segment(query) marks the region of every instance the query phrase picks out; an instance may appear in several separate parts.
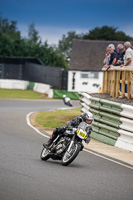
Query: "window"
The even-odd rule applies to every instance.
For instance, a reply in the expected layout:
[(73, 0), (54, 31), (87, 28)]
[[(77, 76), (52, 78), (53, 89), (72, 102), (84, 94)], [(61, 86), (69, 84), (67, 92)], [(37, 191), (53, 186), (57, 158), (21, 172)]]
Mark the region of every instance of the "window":
[(99, 73), (97, 72), (90, 72), (90, 74), (89, 78), (98, 79), (99, 77)]
[(81, 73), (81, 78), (89, 78), (89, 74), (87, 73)]
[(89, 79), (87, 78), (92, 79), (98, 79), (99, 77), (99, 72), (93, 72), (83, 73), (83, 72), (80, 74), (82, 79)]

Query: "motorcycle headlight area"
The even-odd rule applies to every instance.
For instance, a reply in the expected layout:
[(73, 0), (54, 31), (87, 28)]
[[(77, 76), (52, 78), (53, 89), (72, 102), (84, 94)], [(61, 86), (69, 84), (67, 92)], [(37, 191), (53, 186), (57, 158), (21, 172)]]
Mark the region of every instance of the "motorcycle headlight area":
[(87, 139), (88, 135), (89, 134), (85, 133), (87, 132), (82, 129), (77, 129), (77, 136), (82, 139)]

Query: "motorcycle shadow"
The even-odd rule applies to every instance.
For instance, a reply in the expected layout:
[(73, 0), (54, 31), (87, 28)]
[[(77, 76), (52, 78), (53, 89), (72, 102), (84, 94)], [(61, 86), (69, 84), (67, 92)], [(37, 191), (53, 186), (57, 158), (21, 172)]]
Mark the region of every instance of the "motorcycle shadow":
[(46, 165), (57, 166), (57, 165), (62, 167), (73, 168), (83, 168), (83, 164), (82, 166), (78, 161), (76, 163), (76, 161), (66, 166), (63, 166), (59, 160), (54, 160), (50, 159), (52, 160), (48, 159), (50, 160), (44, 161), (40, 160), (40, 162)]

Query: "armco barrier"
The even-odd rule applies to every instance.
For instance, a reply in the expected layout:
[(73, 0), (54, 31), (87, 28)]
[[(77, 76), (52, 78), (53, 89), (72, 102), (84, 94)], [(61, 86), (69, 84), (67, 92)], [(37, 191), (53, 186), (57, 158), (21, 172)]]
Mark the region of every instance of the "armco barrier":
[(81, 93), (80, 96), (81, 112), (85, 112), (89, 111), (93, 113), (94, 117), (94, 121), (92, 125), (93, 129), (91, 133), (91, 137), (108, 144), (131, 151), (133, 151), (133, 106), (129, 106), (124, 104), (117, 103), (115, 102), (97, 98), (93, 97), (86, 93)]
[(41, 83), (35, 83), (33, 89), (35, 91), (41, 93), (47, 93), (49, 90), (50, 89), (50, 85)]
[(29, 83), (28, 81), (17, 80), (13, 79), (15, 80), (1, 79), (0, 80), (0, 88), (7, 89), (20, 89), (24, 90), (28, 88), (26, 87), (30, 84)]

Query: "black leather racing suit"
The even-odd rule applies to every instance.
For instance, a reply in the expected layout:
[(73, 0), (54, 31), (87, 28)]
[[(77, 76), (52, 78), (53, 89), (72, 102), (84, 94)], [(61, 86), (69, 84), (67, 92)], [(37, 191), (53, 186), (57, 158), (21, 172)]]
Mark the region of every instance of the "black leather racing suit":
[[(69, 127), (77, 128), (80, 123), (84, 121), (83, 120), (82, 117), (75, 117), (75, 118), (71, 120), (73, 121), (68, 121), (66, 126), (62, 126), (58, 127), (53, 131), (52, 137), (53, 141), (57, 136), (59, 134), (63, 134), (65, 130)], [(88, 125), (87, 131), (88, 137), (90, 134), (92, 129), (91, 125)]]

